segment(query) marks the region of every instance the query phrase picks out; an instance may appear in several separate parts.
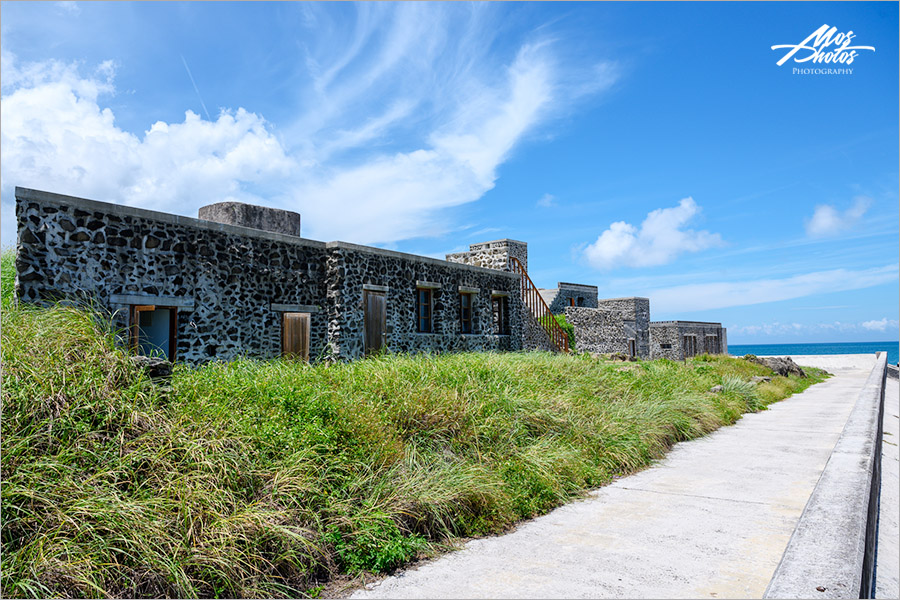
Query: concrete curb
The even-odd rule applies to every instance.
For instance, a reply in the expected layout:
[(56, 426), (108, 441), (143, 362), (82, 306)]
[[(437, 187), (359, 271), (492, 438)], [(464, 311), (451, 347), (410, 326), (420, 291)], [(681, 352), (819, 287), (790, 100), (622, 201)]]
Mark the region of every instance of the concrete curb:
[(881, 479), (881, 453), (886, 365), (886, 352), (878, 352), (875, 364), (842, 433), (804, 510), (763, 598), (870, 598), (872, 592), (879, 495)]

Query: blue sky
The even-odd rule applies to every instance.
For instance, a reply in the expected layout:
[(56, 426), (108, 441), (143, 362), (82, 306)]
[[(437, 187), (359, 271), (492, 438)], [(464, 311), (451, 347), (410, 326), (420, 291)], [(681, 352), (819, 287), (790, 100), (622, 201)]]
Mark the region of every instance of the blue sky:
[[(199, 206), (229, 199), (293, 209), (302, 214), (305, 237), (339, 239), (439, 257), (480, 241), (509, 237), (529, 242), (529, 274), (542, 287), (565, 281), (597, 284), (602, 297), (649, 296), (653, 319), (722, 320), (733, 343), (897, 340), (898, 336), (898, 127), (898, 3), (403, 3), (399, 4), (4, 2), (0, 6), (0, 113), (0, 195), (3, 246), (14, 244), (13, 188), (18, 185), (194, 216)], [(824, 24), (855, 34), (850, 46), (861, 46), (851, 64), (776, 63), (787, 53), (771, 45), (799, 44)], [(844, 74), (795, 73), (800, 68), (853, 68)]]

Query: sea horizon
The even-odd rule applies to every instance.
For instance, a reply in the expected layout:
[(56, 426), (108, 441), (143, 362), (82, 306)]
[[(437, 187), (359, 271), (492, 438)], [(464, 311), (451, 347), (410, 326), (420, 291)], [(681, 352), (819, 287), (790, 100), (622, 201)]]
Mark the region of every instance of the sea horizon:
[(845, 354), (872, 354), (879, 351), (887, 351), (887, 362), (891, 364), (897, 364), (900, 353), (900, 341), (886, 341), (882, 342), (828, 342), (806, 343), (754, 344), (728, 344), (728, 353), (733, 356), (742, 356), (746, 354), (764, 355), (822, 355)]

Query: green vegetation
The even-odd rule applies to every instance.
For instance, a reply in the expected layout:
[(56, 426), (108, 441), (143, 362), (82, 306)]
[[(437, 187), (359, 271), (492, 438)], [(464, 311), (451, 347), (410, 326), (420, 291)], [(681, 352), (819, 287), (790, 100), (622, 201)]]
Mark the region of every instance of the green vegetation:
[(568, 337), (569, 349), (575, 351), (575, 335), (574, 326), (567, 320), (566, 316), (563, 312), (562, 314), (553, 315), (560, 327), (564, 330)]
[[(677, 441), (698, 437), (818, 380), (776, 379), (755, 387), (745, 383), (752, 375), (772, 375), (766, 368), (738, 359), (705, 356), (691, 361), (604, 362), (585, 356), (540, 353), (385, 356), (347, 364), (313, 367), (292, 362), (244, 360), (196, 368), (177, 367), (169, 388), (154, 385), (135, 369), (106, 325), (88, 312), (65, 307), (38, 309), (9, 306), (7, 280), (11, 257), (4, 254), (2, 330), (2, 597), (241, 597), (319, 595), (331, 577), (368, 571), (388, 571), (416, 557), (439, 551), (454, 537), (498, 533), (521, 519), (542, 513), (616, 477), (645, 467)], [(717, 395), (707, 390), (719, 383), (726, 389)]]

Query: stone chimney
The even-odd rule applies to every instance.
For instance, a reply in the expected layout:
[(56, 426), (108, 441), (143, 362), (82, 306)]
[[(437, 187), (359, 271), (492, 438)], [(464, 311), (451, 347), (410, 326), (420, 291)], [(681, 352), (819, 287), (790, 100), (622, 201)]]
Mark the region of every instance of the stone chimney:
[(301, 215), (295, 212), (237, 202), (221, 202), (201, 207), (198, 212), (198, 217), (203, 220), (251, 228), (266, 231), (300, 237), (301, 233)]

